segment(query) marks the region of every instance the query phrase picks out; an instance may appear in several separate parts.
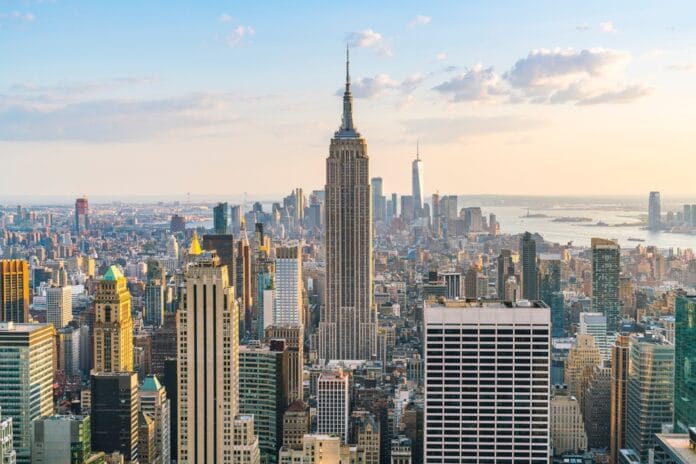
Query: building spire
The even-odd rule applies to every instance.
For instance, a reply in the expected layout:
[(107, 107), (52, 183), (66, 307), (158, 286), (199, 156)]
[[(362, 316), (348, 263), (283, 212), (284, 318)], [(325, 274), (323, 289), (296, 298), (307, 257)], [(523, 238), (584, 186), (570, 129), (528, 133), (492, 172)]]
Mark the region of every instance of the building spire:
[(420, 160), (419, 155), (419, 141), (417, 138), (417, 161), (419, 161)]
[(349, 48), (347, 44), (346, 49), (346, 75), (345, 90), (343, 98), (343, 106), (342, 123), (339, 132), (349, 132), (352, 134), (356, 132), (353, 124), (352, 109), (352, 96), (350, 88), (349, 55)]

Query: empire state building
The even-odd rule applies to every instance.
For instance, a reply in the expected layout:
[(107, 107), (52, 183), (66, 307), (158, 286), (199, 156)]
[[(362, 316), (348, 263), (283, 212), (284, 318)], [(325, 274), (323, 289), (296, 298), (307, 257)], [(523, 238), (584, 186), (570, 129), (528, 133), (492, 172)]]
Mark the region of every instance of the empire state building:
[(319, 335), (319, 354), (324, 360), (372, 359), (376, 358), (376, 336), (377, 332), (376, 313), (372, 303), (372, 260), (371, 199), (369, 165), (366, 141), (355, 128), (352, 115), (352, 96), (350, 86), (349, 62), (347, 53), (345, 90), (343, 98), (342, 124), (331, 140), (329, 157), (326, 162), (325, 213), (326, 287), (326, 303), (320, 316)]

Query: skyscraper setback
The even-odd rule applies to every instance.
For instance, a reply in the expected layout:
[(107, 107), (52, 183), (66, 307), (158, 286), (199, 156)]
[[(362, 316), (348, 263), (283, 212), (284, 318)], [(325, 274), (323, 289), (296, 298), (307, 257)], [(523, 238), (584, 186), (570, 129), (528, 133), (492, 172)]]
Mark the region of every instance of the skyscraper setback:
[(327, 160), (325, 245), (326, 251), (326, 303), (320, 318), (319, 351), (322, 359), (373, 359), (376, 355), (376, 313), (372, 304), (372, 240), (369, 162), (366, 142), (354, 127), (352, 112), (352, 96), (350, 88), (349, 63), (347, 56), (345, 92), (343, 98), (343, 109), (342, 124), (331, 141), (329, 156)]

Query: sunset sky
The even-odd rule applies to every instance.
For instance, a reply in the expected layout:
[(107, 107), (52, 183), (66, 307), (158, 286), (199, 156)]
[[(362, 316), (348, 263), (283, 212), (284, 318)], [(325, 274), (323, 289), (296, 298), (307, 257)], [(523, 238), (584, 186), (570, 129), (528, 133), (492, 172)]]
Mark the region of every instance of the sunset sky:
[(692, 1), (364, 2), (169, 2), (22, 1), (0, 0), (0, 203), (3, 195), (220, 194), (286, 194), (294, 187), (323, 188), (328, 142), (339, 124), (346, 43), (351, 49), (355, 123), (368, 143), (372, 176), (383, 176), (385, 193), (410, 191), (410, 161), (414, 158), (417, 139), (425, 167), (425, 192), (469, 194), (641, 194), (660, 189), (664, 196), (696, 194), (696, 6)]

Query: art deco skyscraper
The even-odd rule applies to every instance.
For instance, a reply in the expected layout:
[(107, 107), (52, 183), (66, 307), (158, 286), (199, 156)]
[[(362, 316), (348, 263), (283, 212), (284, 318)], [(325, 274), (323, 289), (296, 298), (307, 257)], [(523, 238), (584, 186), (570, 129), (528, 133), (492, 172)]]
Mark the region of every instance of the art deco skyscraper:
[(412, 191), (414, 214), (414, 218), (420, 217), (423, 206), (423, 163), (419, 155), (419, 150), (417, 145), (416, 159), (412, 163)]
[(94, 344), (94, 372), (128, 372), (133, 371), (133, 324), (131, 316), (131, 296), (127, 288), (126, 279), (116, 266), (111, 266), (107, 271), (98, 285), (95, 301)]
[(326, 304), (320, 317), (320, 357), (324, 359), (373, 359), (376, 355), (376, 312), (372, 304), (372, 243), (370, 175), (366, 141), (357, 131), (353, 123), (349, 69), (347, 60), (342, 123), (331, 141), (329, 156), (327, 160), (325, 245), (326, 251)]
[(183, 309), (178, 310), (178, 331), (177, 335), (178, 353), (177, 369), (178, 373), (178, 463), (231, 463), (233, 447), (233, 423), (238, 411), (238, 307), (234, 299), (234, 290), (228, 282), (228, 274), (225, 266), (219, 266), (219, 259), (214, 253), (204, 252), (197, 256), (186, 273), (186, 284)]

